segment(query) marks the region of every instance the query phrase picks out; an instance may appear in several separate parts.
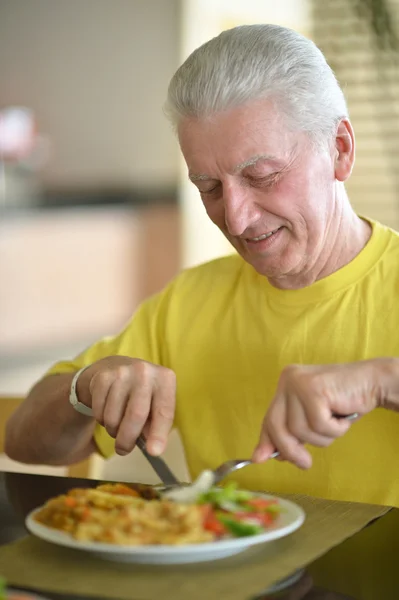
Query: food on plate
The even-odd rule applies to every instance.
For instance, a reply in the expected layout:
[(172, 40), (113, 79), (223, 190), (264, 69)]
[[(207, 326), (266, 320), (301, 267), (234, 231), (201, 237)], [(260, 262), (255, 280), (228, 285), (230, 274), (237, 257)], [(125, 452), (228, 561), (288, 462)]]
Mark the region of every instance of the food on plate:
[(250, 492), (238, 490), (233, 482), (223, 487), (215, 487), (204, 493), (199, 495), (195, 502), (189, 503), (175, 502), (162, 497), (154, 489), (154, 497), (150, 499), (143, 498), (139, 489), (127, 484), (102, 484), (96, 488), (74, 488), (66, 494), (49, 500), (34, 516), (35, 520), (45, 526), (59, 530), (69, 534), (78, 540), (123, 545), (148, 545), (159, 544), (176, 545), (200, 543), (229, 538), (259, 534), (271, 527), (282, 511), (277, 499), (269, 499)]
[(259, 534), (272, 527), (282, 510), (277, 498), (270, 499), (254, 493), (237, 489), (236, 484), (232, 482), (223, 487), (214, 487), (199, 496), (197, 502), (203, 509), (205, 517), (204, 522), (204, 528), (215, 533), (219, 537), (239, 537)]
[(129, 495), (140, 497), (148, 500), (160, 498), (160, 492), (153, 486), (147, 484), (133, 483), (110, 483), (109, 482), (98, 485), (96, 489), (116, 494)]

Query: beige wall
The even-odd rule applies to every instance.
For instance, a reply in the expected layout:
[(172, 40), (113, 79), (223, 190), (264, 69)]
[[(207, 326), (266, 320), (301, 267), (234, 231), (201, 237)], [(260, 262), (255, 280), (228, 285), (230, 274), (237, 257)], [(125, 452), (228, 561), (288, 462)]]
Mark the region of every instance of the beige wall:
[(12, 104), (27, 105), (35, 110), (42, 132), (50, 135), (53, 146), (53, 154), (44, 174), (45, 182), (53, 186), (103, 186), (172, 184), (177, 174), (177, 146), (161, 109), (169, 79), (178, 63), (178, 0), (0, 0), (0, 107)]
[[(32, 355), (46, 348), (62, 348), (66, 351), (70, 345), (84, 347), (99, 336), (115, 333), (127, 320), (142, 300), (162, 288), (179, 270), (179, 238), (180, 220), (178, 208), (173, 205), (160, 205), (141, 209), (115, 208), (81, 209), (38, 213), (25, 219), (4, 220), (0, 232), (0, 373), (2, 356), (24, 354)], [(20, 388), (16, 393), (25, 393), (25, 389)]]
[(84, 210), (40, 213), (25, 220), (18, 219), (3, 222), (0, 236), (0, 351), (5, 354), (34, 351), (42, 347), (61, 346), (77, 340), (84, 343), (98, 335), (115, 331), (128, 317), (137, 304), (139, 287), (138, 270), (141, 258), (140, 247), (143, 241), (140, 235), (140, 216), (132, 212), (108, 209)]

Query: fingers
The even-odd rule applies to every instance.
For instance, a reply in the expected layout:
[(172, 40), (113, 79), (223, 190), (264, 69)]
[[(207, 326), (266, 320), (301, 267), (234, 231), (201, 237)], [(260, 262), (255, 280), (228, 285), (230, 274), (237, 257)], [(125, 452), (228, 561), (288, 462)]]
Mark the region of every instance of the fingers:
[(288, 461), (303, 469), (309, 469), (312, 464), (312, 458), (309, 452), (304, 447), (302, 442), (292, 435), (286, 426), (283, 424), (276, 429), (272, 428), (269, 429), (269, 435), (274, 442), (274, 446), (280, 454), (283, 459)]
[(252, 456), (252, 461), (256, 463), (264, 462), (270, 458), (272, 454), (275, 450), (275, 448), (265, 428), (262, 427), (260, 438), (257, 446), (256, 447)]
[[(165, 449), (169, 433), (172, 427), (174, 418), (176, 386), (175, 374), (169, 369), (152, 364), (145, 361), (118, 357), (110, 357), (106, 366), (96, 372), (92, 377), (89, 385), (93, 414), (96, 419), (115, 440), (115, 449), (118, 454), (125, 455), (131, 452), (135, 446), (138, 436), (145, 430), (148, 450), (153, 455), (161, 454)], [(115, 365), (110, 361), (115, 358)]]
[(125, 382), (116, 380), (111, 386), (106, 397), (103, 412), (103, 426), (111, 437), (116, 438), (119, 428), (119, 427), (124, 415), (129, 396), (130, 389), (128, 380)]
[[(303, 404), (304, 409), (309, 430), (322, 437), (329, 438), (332, 440), (345, 434), (351, 426), (352, 421), (345, 418), (337, 418), (333, 416), (331, 409), (328, 404), (321, 401), (309, 401)], [(309, 439), (305, 441), (312, 443)], [(323, 444), (314, 444), (318, 446)]]
[(154, 455), (160, 455), (165, 449), (170, 431), (173, 425), (175, 408), (176, 384), (176, 378), (173, 371), (164, 368), (160, 373), (157, 388), (153, 397), (151, 412), (151, 420), (150, 427), (147, 439), (147, 446), (148, 452)]
[(277, 396), (273, 402), (263, 422), (259, 442), (253, 454), (252, 459), (255, 462), (263, 462), (269, 459), (276, 450), (277, 448), (271, 434), (270, 435), (269, 422), (271, 413), (275, 414), (278, 421), (284, 421), (285, 417), (285, 405), (284, 398)]
[(323, 427), (324, 423), (322, 416), (320, 419), (320, 424), (315, 422), (311, 423), (309, 421), (308, 415), (305, 411), (305, 407), (299, 401), (295, 400), (288, 404), (287, 417), (287, 429), (296, 439), (302, 443), (307, 443), (315, 446), (326, 447), (330, 445), (334, 439), (334, 435), (326, 435), (321, 433), (327, 429)]
[(280, 427), (277, 433), (273, 430), (268, 429), (265, 425), (258, 445), (255, 450), (252, 459), (255, 462), (263, 462), (269, 459), (276, 450), (281, 454), (277, 458), (280, 460), (288, 460), (300, 468), (307, 469), (311, 467), (312, 463), (312, 458), (309, 452), (304, 448), (302, 443), (296, 438), (289, 433), (288, 429), (284, 427)]
[(147, 420), (150, 414), (151, 406), (152, 391), (151, 386), (143, 386), (131, 392), (126, 407), (123, 417), (119, 426), (115, 441), (115, 449), (118, 454), (125, 455), (131, 452), (134, 448), (138, 437), (142, 431)]
[(262, 462), (268, 459), (274, 451), (278, 451), (282, 459), (289, 461), (304, 469), (310, 468), (312, 461), (311, 456), (308, 451), (304, 448), (302, 442), (290, 432), (287, 426), (287, 404), (283, 394), (278, 394), (271, 406), (263, 424), (259, 443), (254, 453), (253, 458), (254, 462)]
[(104, 425), (104, 411), (107, 395), (114, 381), (114, 377), (111, 371), (99, 371), (93, 375), (90, 381), (89, 388), (91, 396), (93, 416), (101, 425)]
[(148, 439), (151, 423), (151, 415), (150, 415), (145, 424), (141, 433), (145, 439)]
[(122, 455), (130, 453), (134, 448), (137, 438), (142, 431), (150, 415), (153, 392), (154, 380), (156, 376), (154, 372), (155, 366), (141, 360), (134, 365), (134, 372), (130, 371), (129, 386), (129, 397), (116, 435), (115, 448), (118, 453)]
[[(330, 411), (325, 407), (318, 406), (317, 410), (307, 411), (308, 406), (296, 397), (287, 397), (281, 392), (276, 398), (269, 410), (263, 425), (260, 447), (258, 447), (254, 457), (259, 461), (266, 460), (270, 455), (270, 443), (279, 452), (282, 458), (291, 462), (300, 468), (307, 469), (311, 467), (312, 459), (304, 444), (320, 447), (327, 447), (339, 436), (343, 435), (351, 427), (351, 422), (345, 419), (337, 419), (332, 416)], [(267, 452), (261, 440), (268, 440)]]
[[(308, 451), (304, 448), (304, 444), (321, 447), (328, 447), (336, 438), (345, 434), (355, 420), (351, 420), (334, 416), (334, 411), (340, 403), (356, 411), (356, 386), (351, 382), (342, 382), (342, 370), (338, 367), (303, 366), (293, 365), (283, 371), (279, 381), (277, 391), (264, 420), (259, 443), (253, 455), (254, 461), (261, 462), (269, 458), (275, 448), (283, 458), (302, 468), (310, 468), (312, 460)], [(357, 384), (360, 393), (362, 383)], [(350, 383), (355, 389), (351, 388)]]

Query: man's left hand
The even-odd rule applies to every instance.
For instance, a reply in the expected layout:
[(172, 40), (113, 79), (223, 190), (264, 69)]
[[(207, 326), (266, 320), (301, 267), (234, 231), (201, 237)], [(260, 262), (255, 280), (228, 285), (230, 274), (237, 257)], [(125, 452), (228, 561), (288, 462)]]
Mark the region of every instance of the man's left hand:
[(268, 459), (274, 451), (279, 450), (281, 459), (290, 461), (299, 467), (306, 469), (311, 467), (312, 461), (310, 453), (305, 449), (304, 444), (322, 447), (329, 446), (336, 438), (345, 434), (354, 422), (346, 419), (334, 417), (334, 414), (342, 416), (357, 413), (360, 417), (380, 406), (397, 409), (396, 398), (392, 404), (390, 399), (396, 396), (399, 387), (397, 359), (382, 358), (336, 365), (292, 365), (285, 368), (281, 374), (276, 393), (263, 422), (260, 439), (253, 456), (254, 462), (262, 462)]

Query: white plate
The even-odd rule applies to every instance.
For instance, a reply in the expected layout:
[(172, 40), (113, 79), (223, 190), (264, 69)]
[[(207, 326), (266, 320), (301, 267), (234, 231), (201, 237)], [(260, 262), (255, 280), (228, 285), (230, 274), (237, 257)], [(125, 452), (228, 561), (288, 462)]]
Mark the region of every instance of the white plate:
[[(41, 507), (31, 512), (26, 519), (26, 526), (31, 533), (42, 539), (55, 544), (88, 552), (107, 560), (147, 564), (176, 564), (200, 562), (224, 558), (241, 552), (253, 546), (266, 543), (287, 536), (296, 530), (303, 524), (305, 517), (303, 509), (297, 505), (285, 499), (277, 498), (283, 511), (268, 530), (258, 535), (230, 539), (204, 543), (175, 546), (176, 545), (152, 545), (140, 546), (118, 545), (96, 542), (84, 542), (78, 541), (68, 534), (45, 526), (34, 520), (35, 513), (39, 511)], [(259, 496), (269, 499), (276, 499), (273, 495), (259, 494)]]

